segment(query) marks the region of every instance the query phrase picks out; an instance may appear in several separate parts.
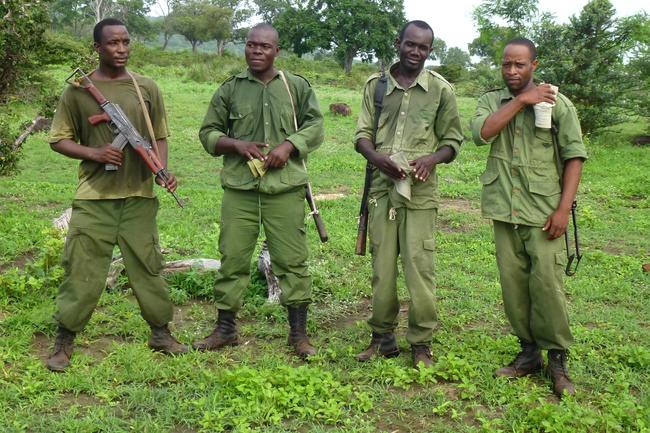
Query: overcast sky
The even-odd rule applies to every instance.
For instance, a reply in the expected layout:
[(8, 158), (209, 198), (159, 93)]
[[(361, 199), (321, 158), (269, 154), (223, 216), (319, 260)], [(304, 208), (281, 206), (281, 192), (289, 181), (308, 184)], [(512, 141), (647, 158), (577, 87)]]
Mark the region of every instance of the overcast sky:
[[(468, 50), (467, 45), (478, 35), (474, 28), (471, 14), (474, 8), (482, 2), (478, 0), (404, 0), (406, 19), (411, 20), (417, 19), (426, 21), (433, 29), (436, 38), (440, 38), (445, 41), (448, 47), (456, 46), (466, 51)], [(568, 22), (568, 18), (573, 15), (577, 15), (588, 2), (587, 0), (539, 0), (539, 12), (552, 12), (559, 22)], [(637, 0), (610, 0), (614, 6), (619, 16), (628, 16), (644, 10), (642, 6), (646, 2)], [(650, 12), (650, 6), (646, 6), (645, 10)]]

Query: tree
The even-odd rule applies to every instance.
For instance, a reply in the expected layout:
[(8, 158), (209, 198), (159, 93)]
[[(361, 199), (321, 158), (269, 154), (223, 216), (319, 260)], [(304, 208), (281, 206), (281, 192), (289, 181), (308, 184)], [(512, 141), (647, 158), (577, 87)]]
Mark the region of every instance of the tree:
[(541, 24), (533, 28), (532, 35), (538, 46), (538, 55), (540, 62), (537, 75), (540, 79), (559, 85), (562, 92), (568, 95), (578, 109), (583, 132), (592, 132), (599, 128), (620, 122), (629, 96), (635, 85), (635, 80), (628, 77), (624, 63), (624, 55), (632, 48), (633, 42), (631, 35), (633, 29), (622, 20), (615, 18), (615, 11), (609, 0), (591, 0), (582, 10), (578, 16), (571, 16), (569, 25), (554, 24), (547, 15)]
[(230, 32), (224, 32), (227, 38), (221, 39), (217, 39), (218, 54), (222, 55), (224, 51), (226, 42), (235, 42), (244, 40), (248, 29), (242, 26), (242, 24), (248, 21), (253, 15), (254, 11), (251, 7), (248, 0), (211, 0), (212, 4), (221, 8), (231, 10)]
[(439, 38), (434, 38), (432, 45), (432, 51), (429, 58), (433, 60), (440, 60), (444, 57), (447, 47), (445, 41)]
[(320, 17), (316, 9), (316, 5), (314, 0), (310, 0), (302, 4), (296, 5), (290, 5), (284, 10), (278, 13), (274, 19), (273, 24), (278, 31), (280, 39), (280, 46), (289, 49), (299, 57), (313, 51), (324, 44), (323, 39), (324, 26), (321, 22)]
[(81, 36), (84, 31), (93, 27), (95, 23), (105, 18), (110, 17), (118, 18), (125, 23), (131, 35), (147, 38), (153, 34), (153, 27), (146, 17), (152, 4), (157, 0), (52, 0), (49, 8), (53, 29), (62, 30), (68, 28), (75, 36)]
[[(480, 36), (470, 43), (470, 54), (490, 58), (495, 65), (499, 63), (504, 48), (507, 41), (517, 36), (525, 35), (537, 16), (537, 0), (483, 0), (481, 4), (473, 10), (473, 19)], [(496, 23), (497, 19), (505, 24)]]
[(176, 5), (170, 15), (173, 30), (177, 33), (182, 35), (189, 41), (192, 46), (192, 51), (195, 52), (198, 45), (209, 40), (223, 40), (227, 38), (231, 31), (232, 10), (213, 5), (204, 0), (189, 0), (189, 1)]
[(370, 60), (373, 55), (381, 60), (391, 60), (394, 56), (394, 37), (405, 21), (402, 0), (320, 0), (326, 38), (323, 42), (323, 48), (333, 49), (336, 57), (344, 68), (346, 75), (351, 72), (352, 62), (355, 56), (360, 56), (365, 60)]

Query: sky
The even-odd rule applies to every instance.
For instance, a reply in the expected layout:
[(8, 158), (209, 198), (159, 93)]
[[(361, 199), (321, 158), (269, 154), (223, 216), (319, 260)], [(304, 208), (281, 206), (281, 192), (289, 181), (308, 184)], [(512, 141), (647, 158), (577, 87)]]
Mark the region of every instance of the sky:
[[(440, 38), (445, 41), (448, 48), (455, 46), (468, 51), (467, 45), (479, 34), (475, 31), (471, 15), (474, 8), (482, 2), (479, 0), (404, 0), (406, 19), (411, 20), (417, 19), (426, 21), (433, 29), (436, 38)], [(554, 14), (558, 22), (566, 23), (571, 15), (577, 15), (588, 2), (587, 0), (539, 0), (539, 12), (550, 12)], [(628, 16), (643, 11), (643, 1), (635, 0), (610, 0), (617, 12), (617, 16)], [(650, 12), (650, 6), (644, 10)]]

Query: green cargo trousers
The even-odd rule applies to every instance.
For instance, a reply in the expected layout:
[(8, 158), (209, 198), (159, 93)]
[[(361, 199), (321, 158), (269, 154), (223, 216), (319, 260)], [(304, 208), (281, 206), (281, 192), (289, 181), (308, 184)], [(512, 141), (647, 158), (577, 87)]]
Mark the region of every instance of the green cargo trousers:
[(305, 227), (305, 190), (302, 186), (294, 190), (277, 194), (267, 194), (254, 190), (239, 190), (224, 188), (221, 212), (221, 230), (219, 240), (219, 250), (221, 254), (221, 267), (218, 272), (215, 287), (217, 309), (237, 312), (242, 306), (243, 293), (250, 281), (250, 264), (262, 224), (267, 239), (273, 272), (278, 278), (281, 291), (280, 299), (281, 305), (291, 305), (311, 302), (311, 277), (308, 270), (308, 251)]
[(115, 244), (119, 245), (130, 284), (139, 304), (142, 316), (149, 323), (155, 326), (165, 325), (172, 320), (173, 308), (169, 298), (166, 283), (160, 275), (163, 265), (163, 260), (159, 245), (156, 222), (158, 203), (157, 198), (131, 197), (123, 199), (95, 200), (74, 200), (68, 234), (65, 243), (62, 263), (65, 274), (56, 300), (57, 310), (54, 318), (63, 327), (74, 332), (80, 332), (89, 320), (106, 285), (106, 280)]
[(397, 260), (400, 255), (406, 284), (410, 297), (408, 320), (407, 341), (412, 345), (430, 345), (437, 322), (437, 314), (435, 302), (435, 280), (434, 265), (435, 243), (434, 234), (436, 226), (437, 209), (416, 210), (402, 207), (393, 209), (388, 195), (369, 200), (369, 236), (373, 270), (372, 285), (373, 293), (371, 317), (368, 322), (373, 331), (379, 333), (393, 332), (396, 326), (400, 306), (397, 295)]
[(569, 325), (563, 281), (563, 273), (566, 260), (562, 236), (551, 241), (547, 239), (549, 233), (542, 231), (541, 227), (518, 225), (493, 220), (497, 262), (499, 270), (505, 312), (516, 336), (530, 342), (535, 342), (543, 349), (567, 349), (573, 340)]

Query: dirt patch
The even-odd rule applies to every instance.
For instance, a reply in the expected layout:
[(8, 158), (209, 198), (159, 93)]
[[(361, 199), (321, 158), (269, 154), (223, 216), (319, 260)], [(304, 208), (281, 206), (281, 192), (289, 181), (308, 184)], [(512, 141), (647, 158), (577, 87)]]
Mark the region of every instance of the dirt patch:
[[(86, 341), (81, 338), (75, 339), (75, 352), (91, 356), (99, 362), (105, 358), (110, 352), (110, 348), (114, 342), (124, 342), (126, 340), (118, 336), (102, 336), (94, 340)], [(32, 353), (45, 362), (54, 344), (55, 337), (51, 338), (41, 333), (34, 334), (32, 345)]]
[(83, 393), (80, 393), (76, 395), (71, 393), (65, 393), (60, 396), (60, 407), (67, 407), (71, 405), (77, 405), (82, 407), (87, 408), (98, 406), (103, 406), (104, 404), (102, 401), (94, 396)]
[(31, 250), (17, 257), (13, 260), (9, 262), (5, 263), (0, 263), (0, 272), (4, 272), (10, 269), (15, 268), (22, 269), (29, 263), (33, 262), (35, 257), (36, 251)]
[(441, 209), (467, 213), (480, 214), (480, 203), (473, 201), (465, 199), (453, 198), (445, 198), (440, 201), (440, 207)]

